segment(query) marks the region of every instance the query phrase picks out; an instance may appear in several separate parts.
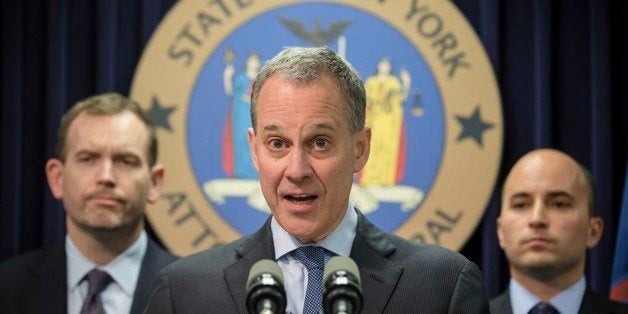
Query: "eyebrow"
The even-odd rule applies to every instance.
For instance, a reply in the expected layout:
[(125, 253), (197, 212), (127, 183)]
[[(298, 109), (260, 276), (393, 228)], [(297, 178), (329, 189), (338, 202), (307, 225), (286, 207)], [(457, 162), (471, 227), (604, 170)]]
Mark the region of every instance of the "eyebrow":
[[(129, 150), (125, 150), (123, 151), (115, 152), (113, 155), (114, 158), (127, 157), (132, 157), (141, 159), (141, 155), (136, 152)], [(72, 156), (78, 156), (84, 154), (95, 156), (100, 156), (103, 154), (102, 153), (96, 150), (84, 149), (82, 149), (78, 151)]]
[[(314, 124), (314, 129), (326, 129), (331, 131), (335, 130), (334, 126), (328, 123), (324, 122), (320, 123), (318, 123)], [(271, 124), (263, 127), (263, 132), (269, 132), (276, 131), (283, 128), (276, 124)]]
[(326, 129), (332, 131), (336, 130), (335, 129), (331, 124), (327, 123), (316, 123), (314, 129)]
[[(558, 197), (563, 196), (567, 197), (571, 199), (574, 199), (573, 195), (563, 190), (559, 190), (555, 191), (551, 191), (547, 193), (548, 196), (553, 197)], [(530, 197), (530, 194), (525, 192), (517, 192), (509, 197), (509, 199), (511, 199), (521, 197)]]
[(76, 151), (75, 151), (73, 155), (76, 156), (82, 154), (92, 154), (90, 155), (97, 154), (101, 154), (96, 150), (95, 150), (88, 148), (82, 148)]
[(280, 127), (279, 126), (275, 124), (270, 124), (272, 125), (268, 125), (263, 127), (263, 131), (267, 132), (270, 131), (276, 131), (280, 129)]
[(558, 197), (562, 196), (567, 197), (573, 200), (574, 198), (575, 197), (571, 194), (567, 192), (562, 190), (557, 190), (559, 191), (551, 191), (547, 194), (551, 197)]
[(509, 197), (509, 199), (517, 198), (522, 197), (530, 197), (530, 194), (525, 192), (518, 192), (514, 194)]

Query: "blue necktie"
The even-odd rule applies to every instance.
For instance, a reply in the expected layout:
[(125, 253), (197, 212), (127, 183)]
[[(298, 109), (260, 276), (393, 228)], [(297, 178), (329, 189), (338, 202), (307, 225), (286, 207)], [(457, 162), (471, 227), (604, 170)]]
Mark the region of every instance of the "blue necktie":
[(317, 314), (321, 313), (323, 296), (322, 289), (322, 281), (325, 258), (325, 249), (317, 246), (304, 246), (296, 249), (296, 253), (297, 257), (308, 270), (308, 283), (304, 303), (303, 314)]
[(534, 306), (528, 313), (531, 314), (557, 314), (559, 313), (550, 303), (540, 302)]

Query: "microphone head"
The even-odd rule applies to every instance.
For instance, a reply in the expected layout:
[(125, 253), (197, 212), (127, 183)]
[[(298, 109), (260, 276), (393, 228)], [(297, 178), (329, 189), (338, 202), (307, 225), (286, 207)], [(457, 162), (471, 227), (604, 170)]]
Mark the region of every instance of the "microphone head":
[(358, 286), (361, 286), (361, 280), (359, 272), (357, 265), (351, 258), (340, 256), (334, 256), (325, 264), (323, 279), (324, 277), (324, 282), (328, 282), (329, 277), (339, 271), (343, 271), (349, 274), (354, 277), (356, 282)]
[(361, 281), (359, 271), (355, 262), (347, 257), (337, 256), (331, 258), (325, 266), (323, 279), (324, 285), (324, 303), (325, 313), (360, 313), (363, 303), (363, 298), (361, 288)]
[(247, 293), (246, 300), (247, 309), (249, 313), (259, 313), (263, 312), (274, 313), (281, 313), (285, 312), (286, 302), (286, 297), (283, 282), (283, 274), (281, 269), (275, 261), (265, 259), (257, 262), (251, 267), (246, 284), (246, 289)]
[(274, 261), (268, 259), (264, 259), (257, 262), (251, 267), (247, 281), (246, 288), (247, 286), (247, 290), (251, 287), (252, 283), (258, 279), (261, 275), (267, 274), (271, 276), (278, 281), (282, 287), (284, 283), (283, 274), (278, 264)]

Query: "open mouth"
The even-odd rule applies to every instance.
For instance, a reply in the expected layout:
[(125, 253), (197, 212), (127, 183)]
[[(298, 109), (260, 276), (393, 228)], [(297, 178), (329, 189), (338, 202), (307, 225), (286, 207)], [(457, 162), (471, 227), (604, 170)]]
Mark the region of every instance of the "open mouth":
[(289, 201), (295, 203), (300, 204), (307, 203), (313, 201), (318, 197), (314, 195), (286, 195), (284, 198)]

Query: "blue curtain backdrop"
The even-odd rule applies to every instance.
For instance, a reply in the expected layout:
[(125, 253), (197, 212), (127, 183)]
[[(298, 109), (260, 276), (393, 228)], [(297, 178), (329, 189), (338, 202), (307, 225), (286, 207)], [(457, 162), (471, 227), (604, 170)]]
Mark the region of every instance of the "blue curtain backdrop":
[[(590, 285), (602, 294), (608, 291), (628, 145), (628, 24), (625, 17), (627, 6), (625, 1), (581, 0), (545, 1), (455, 0), (456, 4), (474, 27), (489, 54), (500, 86), (504, 109), (505, 143), (499, 183), (518, 158), (529, 150), (540, 147), (555, 147), (570, 154), (591, 169), (598, 191), (597, 207), (605, 222), (605, 231), (601, 243), (590, 253), (587, 270)], [(76, 101), (93, 94), (112, 91), (128, 94), (133, 74), (143, 48), (160, 20), (176, 1), (170, 0), (110, 0), (90, 1), (50, 0), (2, 1), (1, 28), (2, 33), (0, 136), (2, 150), (0, 172), (0, 261), (46, 244), (62, 240), (65, 232), (63, 208), (51, 196), (45, 181), (44, 164), (52, 156), (58, 122), (63, 112)], [(499, 211), (499, 193), (495, 191), (482, 223), (461, 252), (483, 268), (488, 295), (493, 297), (504, 288), (508, 279), (507, 264), (496, 240), (495, 221)]]

